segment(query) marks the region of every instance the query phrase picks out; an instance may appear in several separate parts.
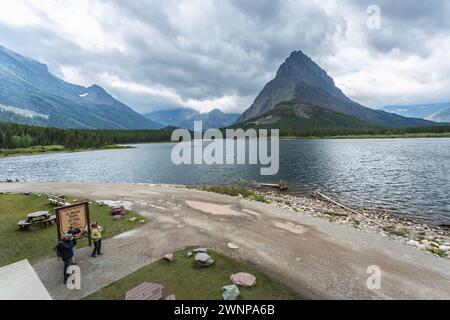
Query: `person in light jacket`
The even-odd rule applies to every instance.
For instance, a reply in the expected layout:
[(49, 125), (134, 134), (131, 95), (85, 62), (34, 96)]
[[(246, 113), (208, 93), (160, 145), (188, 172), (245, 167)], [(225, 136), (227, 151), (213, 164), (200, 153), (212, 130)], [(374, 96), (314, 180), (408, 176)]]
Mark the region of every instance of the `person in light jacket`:
[(97, 223), (96, 223), (91, 224), (91, 239), (93, 240), (94, 248), (91, 257), (95, 258), (98, 256), (104, 255), (101, 252), (102, 229)]

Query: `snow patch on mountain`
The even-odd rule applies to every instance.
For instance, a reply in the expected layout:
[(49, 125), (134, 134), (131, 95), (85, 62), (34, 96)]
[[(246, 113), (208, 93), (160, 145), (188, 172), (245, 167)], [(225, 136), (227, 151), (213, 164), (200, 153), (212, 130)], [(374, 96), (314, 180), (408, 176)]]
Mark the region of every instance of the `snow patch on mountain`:
[(48, 120), (50, 116), (43, 114), (27, 109), (23, 109), (7, 105), (0, 104), (0, 112), (6, 112), (13, 113), (20, 116), (27, 118), (35, 119), (38, 118), (46, 120)]

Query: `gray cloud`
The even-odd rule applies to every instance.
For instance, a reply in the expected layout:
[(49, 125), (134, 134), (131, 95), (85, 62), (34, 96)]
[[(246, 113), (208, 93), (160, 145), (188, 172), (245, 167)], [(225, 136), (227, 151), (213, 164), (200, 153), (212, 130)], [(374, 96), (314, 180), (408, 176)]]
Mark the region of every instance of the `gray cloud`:
[(365, 32), (368, 42), (372, 49), (381, 53), (386, 54), (396, 49), (407, 55), (415, 54), (425, 57), (429, 56), (433, 49), (427, 46), (427, 42), (440, 34), (448, 34), (450, 27), (450, 2), (441, 0), (420, 1), (422, 0), (397, 1), (381, 0), (376, 1), (370, 0), (352, 0), (352, 4), (361, 11), (373, 4), (380, 6), (382, 19), (382, 28), (377, 32), (372, 32), (366, 28)]
[[(375, 32), (365, 27), (366, 7), (374, 1), (348, 1), (343, 4), (334, 1), (312, 2), (290, 0), (204, 1), (162, 1), (80, 0), (75, 4), (68, 1), (50, 1), (45, 5), (38, 6), (29, 0), (18, 0), (37, 19), (33, 23), (9, 21), (0, 14), (0, 43), (18, 52), (47, 63), (53, 72), (71, 81), (86, 85), (97, 83), (134, 108), (141, 112), (181, 106), (190, 106), (204, 111), (217, 107), (230, 111), (244, 111), (267, 82), (274, 76), (278, 67), (293, 50), (302, 50), (329, 71), (343, 87), (344, 91), (360, 102), (373, 106), (395, 103), (400, 91), (403, 101), (417, 101), (416, 84), (424, 84), (431, 93), (421, 92), (423, 101), (430, 97), (449, 98), (435, 82), (449, 83), (447, 64), (427, 78), (423, 76), (450, 48), (446, 46), (436, 47), (436, 40), (449, 38), (449, 4), (445, 1), (410, 1), (407, 6), (391, 1), (378, 1), (382, 11), (383, 28)], [(383, 84), (382, 78), (388, 71), (398, 76), (398, 92), (391, 92), (395, 84)], [(413, 68), (407, 72), (400, 68), (394, 71), (389, 65), (400, 61), (403, 68)], [(79, 15), (73, 18), (67, 14), (68, 8)], [(408, 62), (411, 57), (415, 57), (413, 62)]]

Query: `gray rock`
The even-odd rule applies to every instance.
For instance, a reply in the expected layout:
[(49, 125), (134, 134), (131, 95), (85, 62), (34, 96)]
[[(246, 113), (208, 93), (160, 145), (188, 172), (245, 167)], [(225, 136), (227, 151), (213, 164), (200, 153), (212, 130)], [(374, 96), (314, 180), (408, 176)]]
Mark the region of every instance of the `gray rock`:
[(222, 295), (224, 300), (229, 301), (233, 300), (237, 300), (240, 295), (240, 292), (237, 286), (235, 285), (231, 285), (227, 286), (224, 286), (222, 289)]
[(435, 242), (429, 242), (429, 245), (434, 248), (439, 248), (439, 244)]
[(230, 243), (227, 244), (228, 248), (233, 249), (235, 250), (240, 248), (241, 247), (237, 245), (230, 242)]
[(193, 252), (190, 251), (186, 253), (186, 258), (189, 258), (193, 256)]
[(165, 261), (169, 262), (173, 262), (175, 259), (174, 255), (171, 253), (167, 253), (169, 254), (164, 255), (162, 259)]
[(214, 259), (206, 253), (200, 252), (201, 253), (197, 253), (195, 257), (195, 266), (198, 267), (208, 267), (212, 265), (214, 263)]
[(206, 248), (197, 248), (192, 251), (195, 253), (208, 253), (208, 249)]
[(417, 241), (413, 240), (409, 240), (407, 243), (407, 244), (415, 246), (419, 246), (421, 244)]

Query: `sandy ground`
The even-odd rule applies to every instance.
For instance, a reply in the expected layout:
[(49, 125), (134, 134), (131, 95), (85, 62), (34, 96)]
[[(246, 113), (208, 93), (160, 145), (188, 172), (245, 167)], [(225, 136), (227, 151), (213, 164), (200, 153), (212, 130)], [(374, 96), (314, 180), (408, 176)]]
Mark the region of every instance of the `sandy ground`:
[[(77, 260), (82, 272), (82, 290), (69, 290), (61, 284), (62, 263), (52, 258), (37, 263), (33, 266), (54, 299), (79, 299), (120, 278), (160, 258), (163, 254), (190, 246), (207, 247), (251, 264), (266, 272), (294, 289), (306, 298), (319, 299), (450, 299), (450, 261), (405, 245), (374, 232), (356, 229), (348, 226), (330, 223), (326, 220), (264, 204), (216, 194), (172, 186), (97, 184), (67, 183), (35, 183), (31, 184), (0, 184), (0, 192), (17, 192), (60, 193), (93, 200), (124, 200), (133, 202), (133, 208), (147, 218), (148, 222), (137, 229), (105, 241), (103, 245), (105, 256), (97, 259), (89, 259), (90, 248), (77, 250)], [(381, 288), (377, 290), (367, 289), (367, 268), (373, 264), (381, 269)], [(238, 245), (241, 249), (234, 250), (227, 247), (228, 241)]]

